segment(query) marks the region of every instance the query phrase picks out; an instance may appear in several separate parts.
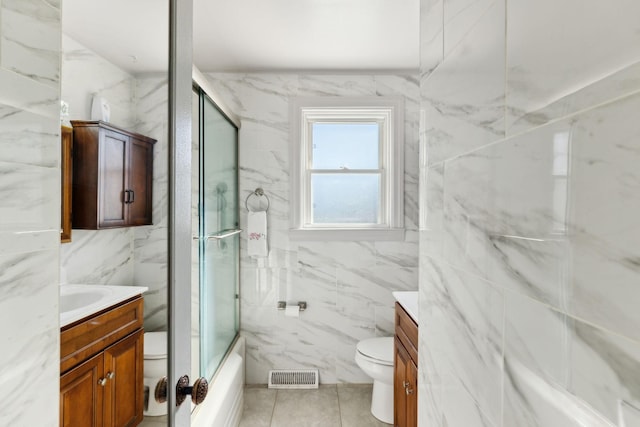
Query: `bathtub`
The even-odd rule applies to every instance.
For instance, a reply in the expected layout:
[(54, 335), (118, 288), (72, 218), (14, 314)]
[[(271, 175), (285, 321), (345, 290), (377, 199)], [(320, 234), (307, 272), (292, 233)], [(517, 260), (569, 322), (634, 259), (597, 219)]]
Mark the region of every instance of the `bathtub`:
[(244, 337), (239, 337), (222, 363), (220, 368), (209, 385), (208, 395), (204, 402), (193, 410), (191, 417), (191, 425), (195, 427), (235, 427), (239, 424), (243, 408), (244, 399), (245, 343)]

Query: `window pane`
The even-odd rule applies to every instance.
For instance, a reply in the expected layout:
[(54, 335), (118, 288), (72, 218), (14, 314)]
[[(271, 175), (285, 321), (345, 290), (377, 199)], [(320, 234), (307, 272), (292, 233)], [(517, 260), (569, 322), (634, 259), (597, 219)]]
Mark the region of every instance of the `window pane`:
[(380, 174), (315, 174), (311, 176), (312, 192), (312, 223), (316, 224), (339, 223), (378, 223), (380, 200)]
[(312, 156), (312, 169), (379, 169), (379, 127), (377, 123), (312, 123), (312, 141), (313, 145)]

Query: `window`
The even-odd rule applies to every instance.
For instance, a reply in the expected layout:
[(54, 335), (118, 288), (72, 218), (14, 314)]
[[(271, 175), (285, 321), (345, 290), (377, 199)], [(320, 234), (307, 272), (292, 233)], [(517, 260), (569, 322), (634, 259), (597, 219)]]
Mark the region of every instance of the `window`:
[(399, 98), (375, 97), (355, 98), (319, 97), (315, 98), (294, 98), (291, 103), (292, 133), (291, 181), (292, 189), (291, 205), (292, 229), (289, 237), (298, 240), (403, 240), (403, 162), (403, 100)]

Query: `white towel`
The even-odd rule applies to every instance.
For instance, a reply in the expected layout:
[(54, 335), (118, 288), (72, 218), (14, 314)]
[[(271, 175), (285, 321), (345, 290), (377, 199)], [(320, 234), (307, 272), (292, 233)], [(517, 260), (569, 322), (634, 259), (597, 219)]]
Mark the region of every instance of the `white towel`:
[(248, 255), (255, 258), (264, 257), (268, 257), (267, 234), (267, 217), (265, 211), (250, 212), (248, 214), (248, 225), (247, 229), (248, 247)]

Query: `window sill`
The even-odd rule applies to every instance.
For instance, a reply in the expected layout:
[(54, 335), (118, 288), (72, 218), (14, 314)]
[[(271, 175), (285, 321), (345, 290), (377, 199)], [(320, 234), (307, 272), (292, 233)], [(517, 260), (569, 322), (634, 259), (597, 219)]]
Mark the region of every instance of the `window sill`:
[(392, 229), (289, 229), (289, 239), (295, 241), (403, 241), (405, 233), (404, 228), (396, 228)]

